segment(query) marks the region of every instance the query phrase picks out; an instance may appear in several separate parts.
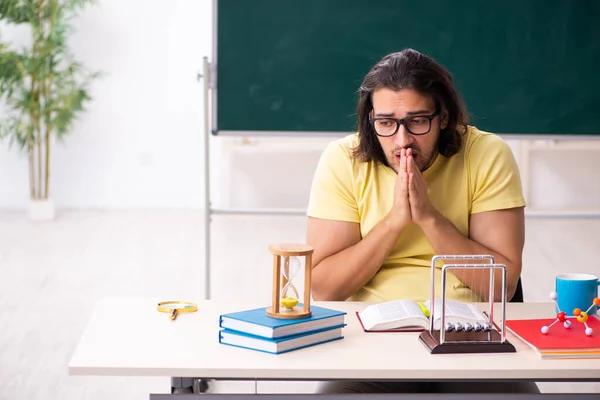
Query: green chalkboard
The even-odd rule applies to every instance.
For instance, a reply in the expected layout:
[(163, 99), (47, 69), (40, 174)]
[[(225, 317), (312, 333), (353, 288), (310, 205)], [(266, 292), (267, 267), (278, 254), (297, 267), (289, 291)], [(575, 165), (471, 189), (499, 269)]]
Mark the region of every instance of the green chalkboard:
[(356, 128), (355, 109), (359, 84), (372, 65), (387, 53), (410, 47), (432, 56), (451, 71), (468, 107), (471, 123), (483, 129), (502, 134), (581, 135), (600, 135), (600, 0), (479, 0), (463, 1), (433, 0), (216, 0), (216, 76), (214, 133), (227, 131), (272, 133), (289, 132), (350, 132)]

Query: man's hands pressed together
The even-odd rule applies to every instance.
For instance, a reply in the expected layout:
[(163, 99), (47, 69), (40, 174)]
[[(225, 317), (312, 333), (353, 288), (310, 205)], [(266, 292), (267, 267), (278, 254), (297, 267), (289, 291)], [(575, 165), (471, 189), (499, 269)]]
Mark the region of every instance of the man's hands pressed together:
[(437, 212), (431, 203), (428, 194), (428, 185), (421, 172), (414, 160), (411, 149), (402, 149), (400, 155), (400, 163), (394, 193), (394, 198), (392, 208), (388, 215), (389, 220), (399, 233), (403, 229), (412, 221), (419, 225), (434, 217)]
[(430, 201), (428, 193), (428, 185), (421, 172), (414, 161), (411, 149), (406, 149), (406, 156), (407, 160), (406, 165), (406, 172), (408, 175), (408, 191), (412, 220), (419, 225), (431, 218), (435, 216), (436, 211)]
[(407, 170), (407, 163), (406, 150), (402, 148), (401, 152), (400, 165), (394, 190), (394, 196), (392, 208), (389, 213), (388, 216), (390, 222), (395, 231), (399, 234), (412, 220), (411, 209), (409, 202), (409, 189), (408, 185), (409, 177)]

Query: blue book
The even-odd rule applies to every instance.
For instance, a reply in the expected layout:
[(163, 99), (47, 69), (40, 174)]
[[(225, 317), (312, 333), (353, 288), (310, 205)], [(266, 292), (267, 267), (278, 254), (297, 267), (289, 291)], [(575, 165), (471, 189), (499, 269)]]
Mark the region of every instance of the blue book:
[(266, 307), (225, 314), (221, 315), (219, 319), (219, 327), (226, 329), (241, 332), (270, 339), (275, 338), (279, 338), (322, 330), (336, 326), (344, 325), (346, 312), (311, 305), (311, 316), (299, 319), (279, 319), (270, 317), (266, 315)]
[(290, 336), (283, 338), (270, 339), (241, 332), (224, 329), (219, 331), (219, 342), (223, 344), (253, 350), (265, 352), (273, 354), (279, 354), (341, 339), (343, 338), (342, 331), (344, 326), (337, 326), (308, 333)]

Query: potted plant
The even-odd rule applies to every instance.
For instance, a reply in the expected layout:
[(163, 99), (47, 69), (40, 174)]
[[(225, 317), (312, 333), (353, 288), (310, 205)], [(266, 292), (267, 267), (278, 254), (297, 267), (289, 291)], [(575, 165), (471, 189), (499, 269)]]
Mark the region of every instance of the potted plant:
[(56, 140), (60, 140), (69, 133), (73, 123), (91, 99), (88, 86), (99, 74), (85, 71), (82, 65), (73, 59), (68, 46), (68, 35), (72, 30), (70, 20), (87, 4), (94, 0), (0, 0), (0, 23), (7, 25), (28, 25), (31, 33), (31, 44), (20, 49), (16, 49), (0, 37), (0, 109), (0, 139), (8, 139), (9, 146), (16, 145), (27, 154), (29, 163), (29, 187), (30, 203), (29, 214), (32, 219), (54, 219), (54, 206), (50, 196), (50, 177), (51, 143)]

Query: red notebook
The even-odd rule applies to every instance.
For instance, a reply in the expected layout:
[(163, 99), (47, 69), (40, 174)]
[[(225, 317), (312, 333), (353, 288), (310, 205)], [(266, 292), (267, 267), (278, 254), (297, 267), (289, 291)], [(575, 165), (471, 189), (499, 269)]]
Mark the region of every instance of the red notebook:
[(600, 351), (600, 319), (594, 316), (590, 316), (586, 322), (588, 326), (593, 329), (592, 335), (588, 337), (585, 333), (585, 325), (579, 322), (574, 318), (568, 318), (571, 322), (571, 327), (567, 329), (563, 325), (563, 323), (558, 322), (551, 327), (547, 334), (542, 334), (541, 330), (543, 326), (549, 326), (557, 319), (538, 319), (516, 320), (507, 320), (506, 325), (507, 329), (526, 343), (535, 349), (542, 352), (547, 351), (571, 351), (575, 350), (584, 351)]

